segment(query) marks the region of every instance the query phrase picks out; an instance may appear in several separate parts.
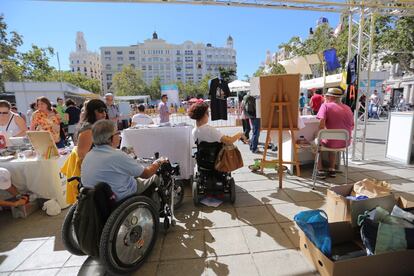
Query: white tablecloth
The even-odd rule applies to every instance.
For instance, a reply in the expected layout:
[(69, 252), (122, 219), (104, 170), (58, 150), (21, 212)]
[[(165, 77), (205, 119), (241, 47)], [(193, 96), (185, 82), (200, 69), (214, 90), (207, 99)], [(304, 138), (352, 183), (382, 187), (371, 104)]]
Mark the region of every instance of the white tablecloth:
[(55, 199), (63, 209), (67, 207), (65, 191), (66, 193), (65, 182), (60, 177), (60, 169), (68, 156), (62, 156), (56, 159), (42, 160), (31, 159), (21, 160), (16, 159), (9, 161), (0, 162), (0, 167), (6, 168), (10, 171), (13, 185), (17, 187), (19, 191), (30, 191), (36, 194), (41, 198), (48, 199)]
[(168, 157), (171, 162), (179, 163), (181, 172), (180, 177), (184, 179), (190, 179), (194, 172), (194, 161), (192, 157), (192, 148), (194, 144), (191, 132), (193, 127), (191, 126), (178, 126), (174, 127), (143, 128), (135, 129), (127, 129), (122, 132), (122, 141), (121, 146), (133, 147), (136, 155), (143, 158), (153, 157), (155, 152), (159, 152), (160, 156)]

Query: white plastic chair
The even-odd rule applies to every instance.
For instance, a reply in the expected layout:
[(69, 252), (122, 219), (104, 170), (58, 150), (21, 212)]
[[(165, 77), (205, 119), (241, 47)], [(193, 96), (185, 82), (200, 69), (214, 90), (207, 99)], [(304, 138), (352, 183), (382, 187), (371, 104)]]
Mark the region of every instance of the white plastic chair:
[(345, 172), (346, 184), (348, 183), (348, 146), (341, 148), (329, 148), (322, 145), (321, 141), (325, 139), (336, 140), (343, 140), (346, 144), (349, 140), (349, 134), (347, 130), (341, 129), (324, 129), (319, 131), (317, 138), (317, 151), (315, 157), (314, 169), (312, 175), (313, 185), (312, 189), (315, 189), (316, 176), (318, 169), (318, 164), (320, 157), (321, 152), (325, 151), (328, 152), (338, 152), (342, 153), (343, 160), (345, 168)]

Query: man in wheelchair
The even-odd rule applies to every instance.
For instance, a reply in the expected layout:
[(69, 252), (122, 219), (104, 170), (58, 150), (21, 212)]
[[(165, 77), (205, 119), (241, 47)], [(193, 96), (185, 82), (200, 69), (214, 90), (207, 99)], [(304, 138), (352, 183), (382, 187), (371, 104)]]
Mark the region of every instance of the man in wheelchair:
[[(169, 162), (164, 158), (159, 158), (150, 165), (145, 167), (124, 153), (116, 149), (119, 145), (120, 141), (120, 134), (115, 123), (109, 120), (100, 120), (93, 125), (92, 130), (94, 148), (88, 153), (83, 161), (81, 168), (81, 177), (83, 186), (89, 188), (93, 188), (99, 183), (103, 182), (108, 184), (115, 195), (115, 200), (119, 201), (133, 194), (146, 194), (151, 197), (157, 194), (152, 192), (159, 183), (159, 178), (156, 174), (162, 163)], [(160, 201), (153, 198), (156, 203)]]

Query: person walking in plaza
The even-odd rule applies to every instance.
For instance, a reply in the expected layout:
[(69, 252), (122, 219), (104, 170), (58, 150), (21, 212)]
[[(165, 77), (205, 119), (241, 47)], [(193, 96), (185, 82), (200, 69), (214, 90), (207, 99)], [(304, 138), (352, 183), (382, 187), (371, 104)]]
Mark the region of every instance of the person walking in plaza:
[(114, 97), (112, 93), (109, 93), (105, 94), (105, 101), (107, 112), (108, 119), (114, 122), (118, 125), (120, 117), (119, 105), (118, 107), (118, 105), (114, 103)]
[(63, 123), (65, 125), (67, 124), (67, 120), (65, 120), (65, 112), (66, 108), (64, 104), (64, 102), (62, 98), (58, 97), (57, 100), (56, 110), (60, 117), (61, 123)]
[(246, 102), (249, 95), (250, 94), (246, 94), (243, 98), (241, 102), (240, 108), (241, 110), (241, 116), (243, 131), (243, 133), (247, 140), (250, 138), (250, 132), (251, 130), (249, 117), (248, 117), (246, 109)]
[(38, 110), (35, 111), (32, 116), (30, 130), (35, 131), (46, 131), (50, 132), (58, 148), (64, 148), (64, 141), (61, 140), (60, 131), (61, 127), (60, 126), (60, 119), (58, 114), (56, 110), (52, 108), (52, 105), (49, 99), (43, 96), (37, 99), (37, 106)]
[(74, 101), (70, 99), (67, 99), (65, 103), (66, 107), (65, 113), (64, 116), (66, 123), (67, 121), (68, 129), (68, 135), (72, 137), (72, 139), (75, 132), (76, 128), (76, 127), (80, 120), (80, 117), (81, 111), (76, 105)]
[(152, 121), (151, 117), (146, 114), (145, 113), (145, 106), (142, 104), (141, 103), (138, 107), (138, 113), (133, 116), (131, 126), (142, 125), (147, 125), (154, 124), (153, 119)]
[(26, 135), (26, 131), (27, 129), (25, 121), (17, 114), (11, 111), (11, 104), (7, 101), (3, 100), (0, 100), (0, 133), (8, 134), (6, 135), (9, 137), (21, 137)]
[(379, 119), (378, 112), (378, 110), (380, 102), (380, 98), (378, 94), (377, 90), (374, 90), (373, 94), (370, 96), (369, 101), (368, 117), (370, 118), (374, 118), (375, 116), (378, 120)]
[[(351, 132), (354, 126), (353, 113), (349, 106), (341, 103), (341, 98), (343, 95), (343, 91), (338, 88), (330, 88), (326, 94), (325, 93), (326, 102), (322, 104), (317, 115), (317, 117), (320, 121), (319, 129), (344, 129), (349, 132), (349, 137), (352, 137)], [(337, 140), (328, 140), (322, 141), (322, 145), (329, 148), (341, 148), (349, 146), (350, 140), (345, 143), (345, 141)], [(336, 176), (335, 170), (336, 160), (336, 156), (335, 152), (329, 152), (329, 163), (328, 174), (331, 178)], [(321, 159), (318, 166), (317, 178), (325, 178), (326, 174), (322, 167)]]
[(256, 98), (251, 95), (246, 95), (244, 100), (245, 102), (245, 107), (244, 107), (246, 118), (248, 118), (250, 122), (250, 126), (252, 131), (252, 136), (249, 143), (250, 145), (250, 149), (252, 153), (259, 153), (258, 147), (260, 131), (260, 118), (256, 118)]
[(312, 115), (316, 115), (318, 112), (321, 106), (324, 101), (324, 99), (322, 95), (322, 90), (318, 89), (319, 90), (316, 90), (314, 95), (312, 96), (310, 100), (309, 105), (311, 107)]
[(167, 123), (169, 122), (169, 118), (170, 114), (167, 102), (168, 100), (168, 96), (166, 95), (162, 95), (161, 100), (161, 101), (158, 106), (159, 113), (160, 119), (160, 123)]
[(304, 95), (304, 93), (300, 93), (299, 104), (300, 115), (303, 115), (303, 111), (305, 107), (306, 103), (306, 99)]

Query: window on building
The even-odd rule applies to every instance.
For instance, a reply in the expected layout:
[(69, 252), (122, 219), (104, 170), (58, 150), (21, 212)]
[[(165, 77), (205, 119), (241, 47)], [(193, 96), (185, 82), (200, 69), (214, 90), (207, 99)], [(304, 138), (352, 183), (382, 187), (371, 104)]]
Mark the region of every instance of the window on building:
[(77, 62), (78, 65), (80, 63), (78, 59)]
[(80, 67), (77, 67), (77, 71), (80, 71)]
[(111, 64), (106, 64), (105, 69), (106, 70), (111, 70), (112, 68), (111, 69)]
[(148, 70), (151, 71), (152, 71), (152, 65), (148, 65)]
[(141, 67), (144, 72), (146, 69), (146, 65), (142, 65), (142, 67)]
[(212, 55), (207, 55), (207, 58), (211, 59), (212, 57)]
[(148, 58), (148, 62), (152, 62), (152, 58)]
[(129, 51), (130, 56), (131, 55), (134, 55), (135, 53), (135, 51)]
[(197, 69), (202, 69), (202, 65), (201, 64), (197, 64)]
[(75, 61), (71, 60), (71, 64), (74, 64), (74, 62)]
[(201, 50), (198, 50), (197, 54), (199, 55), (203, 54), (201, 52)]
[(109, 81), (113, 80), (112, 79), (112, 74), (107, 74), (106, 76), (106, 80)]
[(121, 56), (122, 57), (117, 57), (118, 62), (119, 61), (123, 61), (123, 57)]
[(110, 51), (106, 51), (105, 50), (104, 55), (111, 55), (111, 52)]
[(107, 89), (111, 89), (110, 88), (112, 84), (113, 83), (108, 82), (107, 85)]
[(123, 53), (123, 51), (117, 51), (116, 54), (118, 55), (122, 55)]
[(135, 60), (135, 57), (131, 56), (130, 55), (129, 60)]
[(146, 58), (141, 58), (141, 61), (144, 62), (146, 61)]
[(75, 69), (73, 67), (71, 71), (74, 72), (75, 72)]
[(177, 50), (176, 53), (177, 55), (181, 55), (180, 50)]
[(111, 57), (105, 57), (105, 61), (111, 61)]
[(123, 66), (122, 64), (118, 64), (117, 67), (118, 71), (121, 71)]

